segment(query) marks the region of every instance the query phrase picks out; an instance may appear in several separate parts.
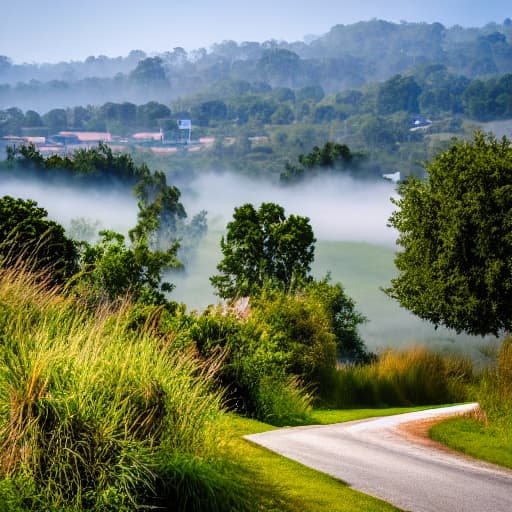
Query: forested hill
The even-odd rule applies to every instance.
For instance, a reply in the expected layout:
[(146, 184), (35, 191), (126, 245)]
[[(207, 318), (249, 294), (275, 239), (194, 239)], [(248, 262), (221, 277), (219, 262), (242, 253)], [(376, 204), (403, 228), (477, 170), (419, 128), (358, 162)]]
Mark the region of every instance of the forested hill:
[[(178, 47), (161, 54), (148, 54), (141, 50), (134, 50), (126, 57), (89, 56), (85, 61), (62, 62), (57, 64), (14, 64), (8, 56), (0, 56), (0, 104), (42, 110), (58, 106), (69, 106), (80, 104), (122, 100), (143, 102), (151, 88), (152, 100), (171, 101), (180, 96), (204, 90), (221, 81), (257, 82), (274, 87), (300, 88), (314, 85), (321, 86), (326, 93), (336, 92), (347, 88), (359, 88), (370, 82), (385, 80), (398, 73), (404, 74), (427, 64), (443, 64), (451, 73), (469, 78), (486, 77), (512, 72), (512, 20), (508, 18), (501, 23), (492, 23), (480, 28), (446, 27), (439, 23), (394, 23), (378, 20), (345, 25), (336, 25), (327, 33), (309, 42), (289, 42), (274, 40), (262, 42), (246, 42), (222, 41), (207, 49), (201, 48), (188, 52)], [(33, 104), (35, 95), (44, 96), (45, 106)]]

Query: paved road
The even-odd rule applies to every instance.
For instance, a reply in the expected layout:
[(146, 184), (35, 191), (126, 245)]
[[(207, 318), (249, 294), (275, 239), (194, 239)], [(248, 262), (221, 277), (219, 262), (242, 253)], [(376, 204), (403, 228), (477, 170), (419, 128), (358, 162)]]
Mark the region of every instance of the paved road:
[(250, 435), (246, 438), (271, 450), (340, 479), (355, 489), (380, 498), (402, 509), (415, 512), (512, 512), (512, 471), (410, 441), (400, 434), (398, 427), (404, 423), (432, 418), (441, 415), (462, 413), (476, 406), (472, 404), (332, 425), (290, 428)]

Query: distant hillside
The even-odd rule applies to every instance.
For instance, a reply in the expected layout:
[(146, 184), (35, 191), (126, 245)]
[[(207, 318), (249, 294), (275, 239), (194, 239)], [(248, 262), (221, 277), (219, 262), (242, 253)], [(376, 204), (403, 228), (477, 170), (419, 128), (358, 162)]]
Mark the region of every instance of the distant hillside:
[(307, 43), (270, 40), (262, 43), (225, 41), (214, 45), (208, 50), (201, 48), (189, 53), (178, 47), (158, 55), (150, 56), (140, 50), (134, 50), (126, 57), (91, 56), (83, 61), (62, 62), (57, 64), (13, 64), (7, 56), (0, 56), (0, 104), (4, 106), (14, 105), (37, 110), (108, 101), (133, 101), (141, 103), (150, 99), (169, 102), (183, 95), (203, 90), (221, 81), (233, 81), (262, 82), (273, 87), (301, 88), (320, 85), (326, 93), (364, 86), (370, 82), (385, 80), (397, 73), (407, 73), (415, 68), (429, 64), (444, 64), (451, 73), (471, 78), (492, 76), (512, 72), (512, 20), (507, 19), (501, 23), (492, 23), (480, 28), (445, 27), (439, 23), (394, 23), (378, 20), (335, 26), (327, 33)]

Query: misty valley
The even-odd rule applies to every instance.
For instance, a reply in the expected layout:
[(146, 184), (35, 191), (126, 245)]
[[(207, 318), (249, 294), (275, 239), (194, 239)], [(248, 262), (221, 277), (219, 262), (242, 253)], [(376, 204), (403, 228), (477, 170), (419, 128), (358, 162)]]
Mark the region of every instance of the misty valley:
[(383, 501), (249, 443), (243, 436), (285, 427), (338, 423), (462, 402), (479, 402), (467, 415), (438, 423), (427, 433), (452, 448), (512, 469), (512, 36), (512, 19), (478, 28), (376, 20), (336, 26), (303, 42), (267, 41), (262, 43), (226, 41), (190, 53), (180, 47), (152, 55), (136, 49), (123, 58), (102, 56), (58, 64), (16, 64), (0, 54), (0, 511), (86, 512), (148, 510), (229, 512), (399, 510)]

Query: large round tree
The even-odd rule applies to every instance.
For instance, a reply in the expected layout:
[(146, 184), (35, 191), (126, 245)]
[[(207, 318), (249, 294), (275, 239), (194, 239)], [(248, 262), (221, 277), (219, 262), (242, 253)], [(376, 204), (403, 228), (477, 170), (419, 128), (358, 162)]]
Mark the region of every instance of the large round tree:
[(286, 216), (282, 206), (272, 203), (262, 203), (257, 211), (252, 204), (245, 204), (235, 209), (233, 220), (227, 225), (227, 235), (221, 239), (223, 258), (217, 268), (221, 274), (209, 278), (221, 298), (233, 298), (251, 295), (262, 287), (267, 280), (275, 280), (287, 291), (295, 280), (303, 280), (308, 277), (314, 257), (314, 248), (315, 238), (308, 218), (295, 215)]
[(409, 179), (399, 187), (399, 199), (393, 201), (400, 208), (391, 215), (390, 224), (399, 231), (398, 243), (402, 248), (395, 261), (400, 272), (386, 292), (414, 314), (435, 324), (478, 335), (497, 334), (512, 327), (512, 151), (511, 142), (505, 138), (497, 140), (492, 136), (477, 132), (472, 141), (455, 141), (448, 150), (438, 155), (426, 168), (427, 180)]

